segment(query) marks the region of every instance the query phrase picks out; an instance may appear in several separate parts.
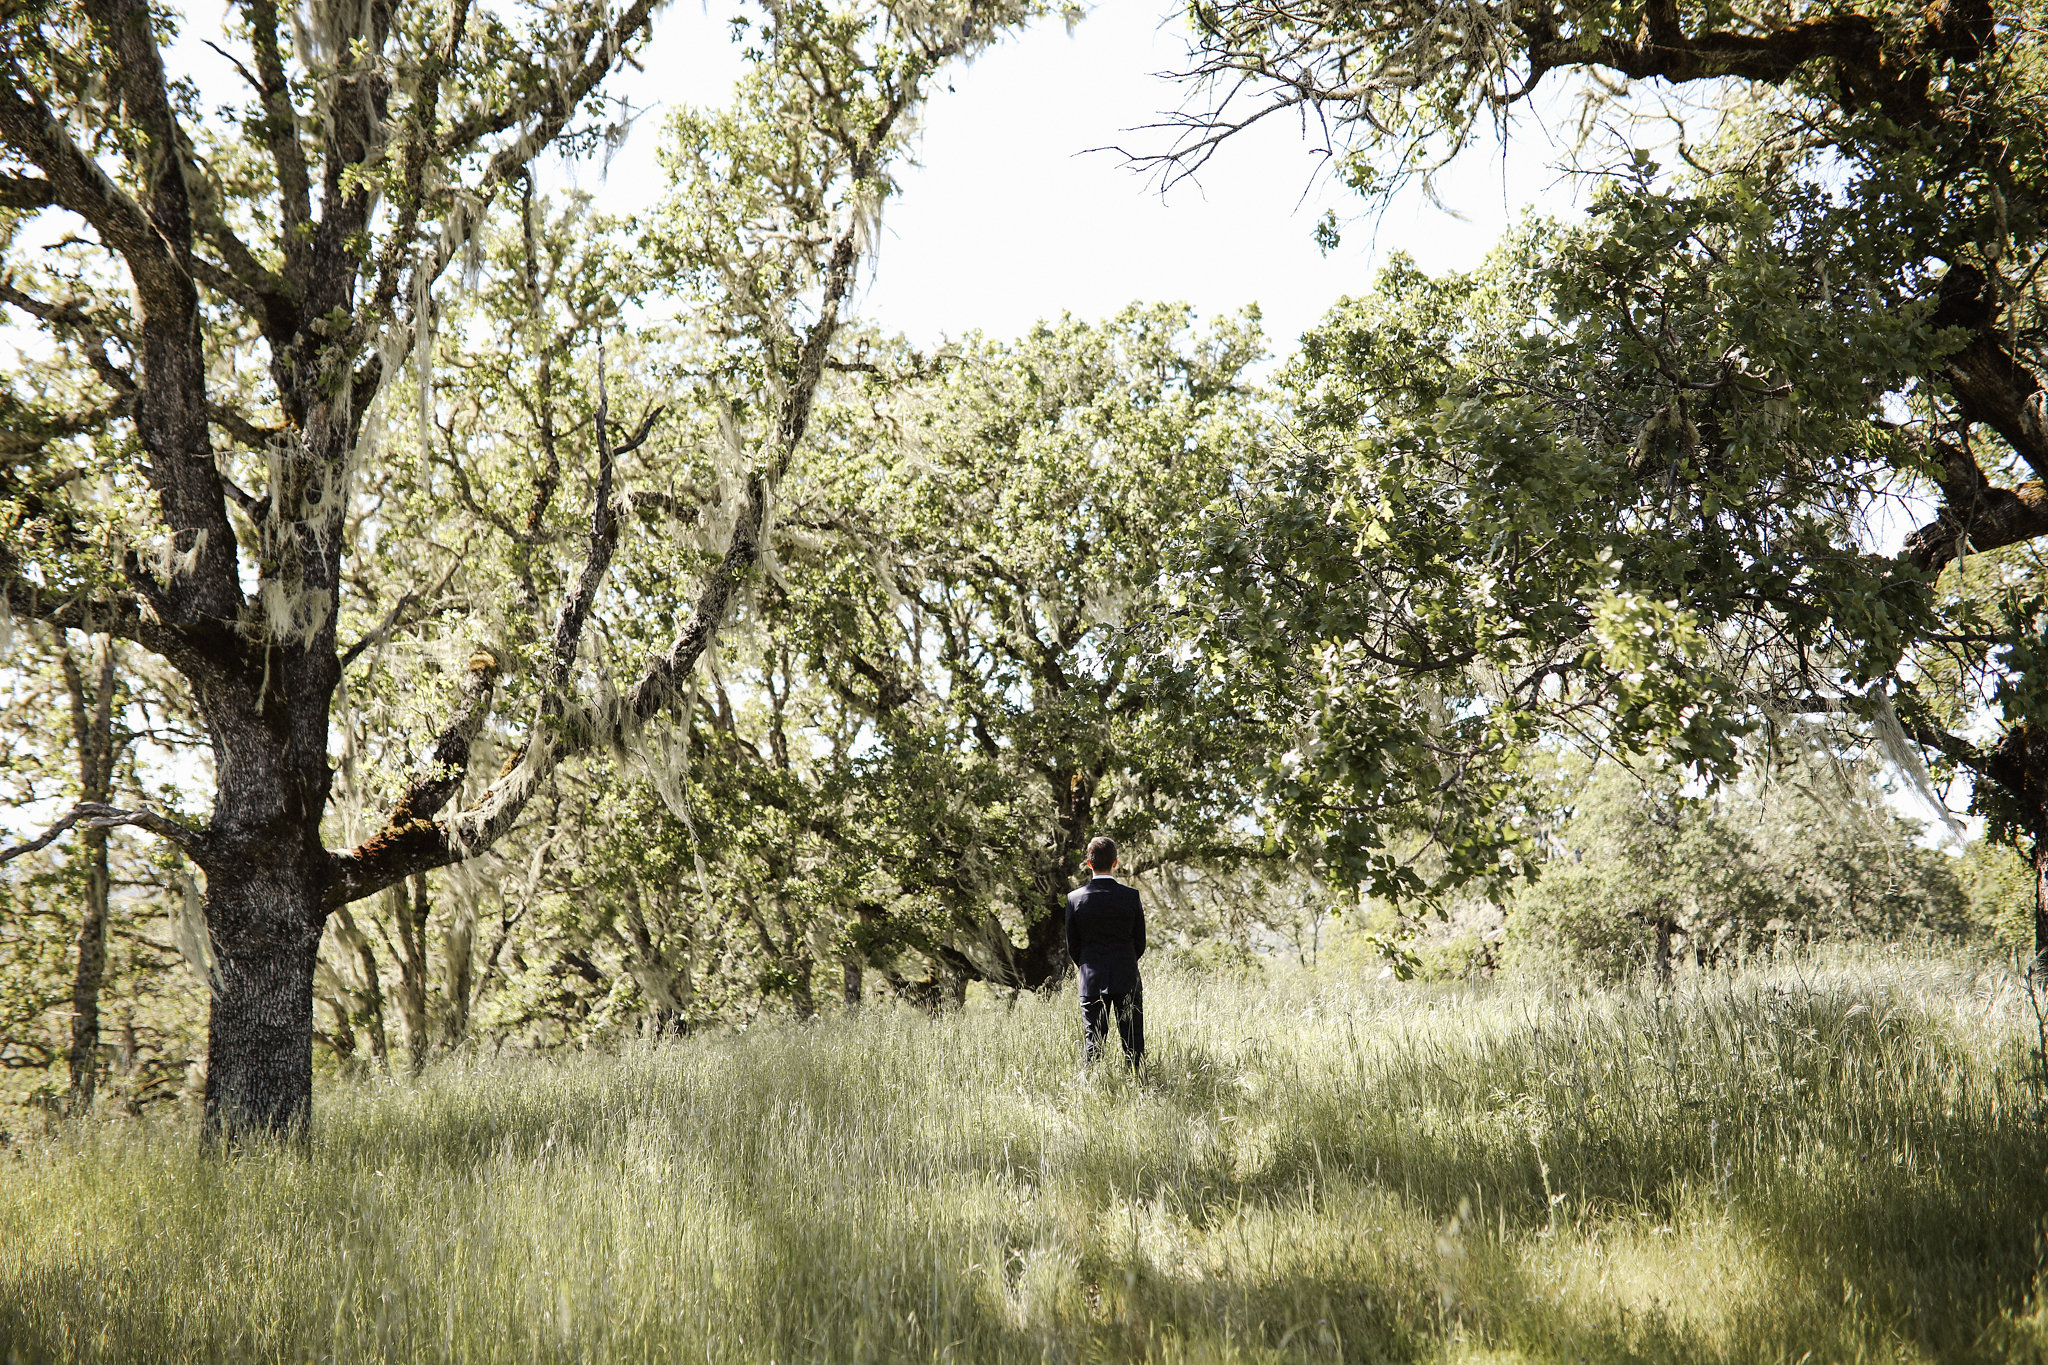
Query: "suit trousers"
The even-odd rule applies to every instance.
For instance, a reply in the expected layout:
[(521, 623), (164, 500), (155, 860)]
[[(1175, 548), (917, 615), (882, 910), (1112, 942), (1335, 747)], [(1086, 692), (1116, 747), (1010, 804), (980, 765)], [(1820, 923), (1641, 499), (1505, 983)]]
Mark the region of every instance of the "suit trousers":
[(1082, 1001), (1084, 1029), (1083, 1063), (1091, 1064), (1096, 1060), (1107, 1034), (1110, 1016), (1114, 1014), (1122, 1048), (1128, 1062), (1135, 1068), (1141, 1063), (1144, 1050), (1142, 987), (1138, 986), (1125, 994), (1100, 996)]

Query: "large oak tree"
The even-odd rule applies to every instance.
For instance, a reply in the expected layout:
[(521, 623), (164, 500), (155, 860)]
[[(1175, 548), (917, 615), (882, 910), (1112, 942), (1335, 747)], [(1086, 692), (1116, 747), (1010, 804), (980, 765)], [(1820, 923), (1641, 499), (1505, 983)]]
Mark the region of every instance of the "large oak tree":
[[(138, 825), (177, 843), (203, 872), (214, 975), (206, 1099), (206, 1132), (300, 1131), (309, 1116), (313, 978), (321, 928), (334, 909), (491, 845), (566, 755), (629, 738), (670, 706), (755, 562), (771, 523), (774, 489), (804, 437), (810, 405), (895, 155), (933, 73), (1026, 12), (982, 3), (838, 12), (807, 4), (766, 6), (732, 110), (702, 117), (665, 248), (717, 329), (749, 355), (764, 417), (741, 474), (723, 554), (696, 586), (675, 633), (620, 697), (577, 694), (577, 653), (620, 537), (614, 462), (637, 439), (598, 411), (579, 444), (593, 492), (582, 551), (540, 649), (508, 661), (478, 652), (422, 765), (377, 832), (353, 848), (330, 848), (321, 834), (334, 786), (329, 719), (345, 666), (361, 651), (340, 633), (345, 620), (401, 629), (414, 599), (355, 603), (348, 566), (376, 519), (351, 514), (389, 478), (372, 419), (431, 325), (444, 274), (474, 258), (479, 230), (544, 149), (585, 150), (604, 136), (596, 103), (603, 80), (646, 39), (655, 1), (480, 8), (465, 0), (333, 0), (286, 13), (269, 0), (234, 5), (231, 58), (248, 87), (239, 107), (212, 112), (164, 59), (172, 16), (142, 0), (89, 0), (9, 9), (0, 90), (0, 209), (8, 234), (0, 301), (43, 332), (49, 355), (8, 387), (15, 441), (1, 470), (0, 582), (10, 614), (129, 639), (175, 666), (207, 728), (215, 792), (199, 819), (90, 803), (65, 822)], [(536, 702), (517, 758), (470, 808), (448, 814), (505, 665), (530, 672)]]

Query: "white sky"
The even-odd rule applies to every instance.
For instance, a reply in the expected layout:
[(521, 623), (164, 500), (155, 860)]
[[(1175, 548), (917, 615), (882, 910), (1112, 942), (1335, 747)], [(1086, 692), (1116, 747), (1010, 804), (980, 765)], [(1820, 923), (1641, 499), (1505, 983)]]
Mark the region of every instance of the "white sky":
[[(1097, 320), (1134, 301), (1187, 301), (1207, 316), (1260, 303), (1272, 346), (1282, 351), (1340, 295), (1364, 291), (1388, 253), (1405, 249), (1430, 270), (1472, 267), (1525, 205), (1563, 214), (1572, 207), (1548, 140), (1533, 124), (1518, 129), (1504, 159), (1494, 147), (1473, 151), (1439, 187), (1455, 216), (1408, 194), (1375, 223), (1351, 224), (1342, 246), (1325, 259), (1310, 234), (1327, 208), (1346, 218), (1359, 210), (1354, 196), (1316, 176), (1321, 160), (1299, 125), (1275, 118), (1226, 147), (1200, 177), (1166, 194), (1106, 146), (1159, 152), (1171, 133), (1143, 128), (1186, 99), (1187, 89), (1157, 76), (1184, 60), (1185, 47), (1173, 0), (1106, 0), (1072, 31), (1050, 19), (957, 70), (927, 109), (918, 165), (903, 170), (900, 196), (884, 209), (883, 237), (862, 302), (867, 319), (925, 345), (975, 329), (1006, 337), (1063, 312)], [(654, 154), (665, 112), (678, 104), (722, 104), (740, 62), (725, 22), (738, 7), (727, 0), (679, 0), (659, 15), (643, 72), (628, 71), (606, 88), (648, 109), (609, 165), (553, 166), (554, 175), (593, 191), (606, 211), (627, 212), (649, 203), (661, 188)], [(224, 97), (240, 80), (202, 40), (221, 40), (222, 0), (188, 0), (173, 65)]]
[[(1172, 0), (1106, 0), (1072, 31), (1051, 19), (956, 71), (927, 109), (918, 165), (901, 175), (902, 194), (884, 211), (884, 234), (863, 308), (870, 320), (924, 344), (974, 329), (1010, 336), (1062, 311), (1096, 320), (1133, 301), (1186, 300), (1208, 315), (1259, 302), (1274, 342), (1289, 343), (1340, 295), (1362, 291), (1388, 251), (1405, 248), (1429, 269), (1475, 265), (1513, 214), (1540, 198), (1549, 212), (1567, 209), (1540, 133), (1516, 140), (1505, 174), (1500, 156), (1473, 155), (1443, 191), (1463, 220), (1408, 197), (1373, 229), (1356, 224), (1326, 260), (1310, 235), (1325, 210), (1355, 214), (1356, 199), (1316, 176), (1320, 160), (1298, 124), (1272, 120), (1225, 148), (1200, 179), (1166, 193), (1105, 146), (1159, 152), (1171, 133), (1143, 128), (1186, 98), (1187, 90), (1156, 75), (1183, 62), (1186, 48)], [(636, 102), (717, 100), (733, 68), (722, 9), (681, 0), (659, 19), (647, 73), (616, 87)], [(641, 121), (599, 192), (622, 207), (652, 181), (659, 112)]]

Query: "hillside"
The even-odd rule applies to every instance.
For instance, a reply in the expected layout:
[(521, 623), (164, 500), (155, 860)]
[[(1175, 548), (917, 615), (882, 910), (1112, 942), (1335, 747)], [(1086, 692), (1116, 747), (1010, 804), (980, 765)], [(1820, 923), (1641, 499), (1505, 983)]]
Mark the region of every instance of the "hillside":
[(189, 1117), (76, 1127), (12, 1140), (0, 1189), (0, 1338), (8, 1359), (463, 1360), (1950, 1360), (2036, 1358), (2048, 1340), (2037, 1276), (2048, 1195), (2036, 1015), (2009, 972), (1891, 952), (1682, 977), (1677, 994), (1577, 992), (1512, 984), (1442, 987), (1272, 974), (1217, 978), (1155, 971), (1147, 992), (1154, 1052), (1145, 1078), (1077, 1074), (1072, 1001), (1026, 997), (937, 1018), (881, 1007), (849, 1019), (698, 1037), (614, 1055), (451, 1061), (416, 1081), (335, 1082), (323, 1092), (309, 1151), (257, 1150), (220, 1162), (194, 1155)]

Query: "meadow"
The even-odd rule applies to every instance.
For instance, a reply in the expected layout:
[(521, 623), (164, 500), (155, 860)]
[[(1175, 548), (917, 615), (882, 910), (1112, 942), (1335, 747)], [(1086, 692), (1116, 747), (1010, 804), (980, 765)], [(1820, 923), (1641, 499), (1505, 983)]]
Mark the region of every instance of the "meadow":
[(1807, 958), (1682, 977), (1675, 990), (1573, 988), (1525, 980), (1441, 986), (1302, 974), (1149, 974), (1147, 1073), (1078, 1069), (1071, 999), (996, 998), (936, 1019), (899, 1007), (575, 1056), (453, 1058), (421, 1076), (323, 1082), (309, 1146), (201, 1158), (189, 1115), (92, 1122), (15, 1135), (0, 1159), (0, 1360), (469, 1361), (1944, 1361), (2048, 1359), (2042, 1235), (2048, 1188), (2039, 1015), (2010, 968), (1900, 950)]

